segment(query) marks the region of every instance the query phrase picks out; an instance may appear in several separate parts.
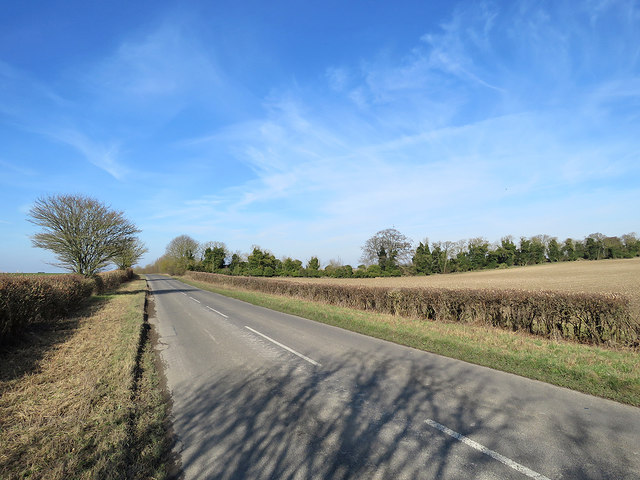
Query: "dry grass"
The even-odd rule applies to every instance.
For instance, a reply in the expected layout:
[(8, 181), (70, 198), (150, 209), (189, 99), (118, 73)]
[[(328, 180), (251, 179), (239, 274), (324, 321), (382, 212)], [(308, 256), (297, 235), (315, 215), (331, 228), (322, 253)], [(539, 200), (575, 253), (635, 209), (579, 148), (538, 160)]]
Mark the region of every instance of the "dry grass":
[(76, 478), (136, 478), (135, 472), (127, 472), (131, 454), (132, 422), (136, 409), (132, 392), (133, 373), (137, 358), (145, 295), (144, 280), (137, 280), (123, 285), (115, 294), (93, 298), (89, 305), (75, 317), (46, 323), (30, 333), (31, 338), (0, 352), (0, 479), (31, 478), (61, 479)]
[(431, 287), (436, 288), (505, 289), (567, 291), (576, 292), (619, 293), (628, 297), (640, 312), (640, 257), (630, 259), (566, 262), (472, 272), (440, 275), (405, 277), (390, 277), (366, 279), (302, 278), (287, 278), (287, 281), (329, 283), (334, 284), (397, 287)]

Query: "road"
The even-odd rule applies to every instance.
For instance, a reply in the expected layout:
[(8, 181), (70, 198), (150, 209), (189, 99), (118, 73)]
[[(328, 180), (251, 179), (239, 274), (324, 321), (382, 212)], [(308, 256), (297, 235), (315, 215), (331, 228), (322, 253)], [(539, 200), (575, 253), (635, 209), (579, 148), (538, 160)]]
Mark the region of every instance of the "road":
[(165, 276), (147, 275), (154, 310), (149, 317), (159, 336), (158, 345), (172, 399), (172, 422), (182, 475), (186, 479), (549, 479), (640, 479), (640, 409), (390, 343), (293, 316), (283, 314), (201, 290)]

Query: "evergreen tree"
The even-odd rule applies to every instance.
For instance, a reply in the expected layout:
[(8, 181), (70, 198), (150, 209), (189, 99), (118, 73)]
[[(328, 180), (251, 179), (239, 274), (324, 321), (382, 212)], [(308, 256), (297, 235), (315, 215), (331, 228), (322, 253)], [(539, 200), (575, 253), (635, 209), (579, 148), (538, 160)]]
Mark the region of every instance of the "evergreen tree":
[(416, 249), (416, 250), (412, 260), (416, 273), (429, 275), (429, 274), (433, 273), (433, 260), (429, 246), (428, 241), (425, 241), (424, 245), (421, 241)]
[(549, 242), (548, 249), (548, 260), (551, 262), (557, 262), (561, 260), (562, 254), (561, 250), (556, 238), (552, 238)]

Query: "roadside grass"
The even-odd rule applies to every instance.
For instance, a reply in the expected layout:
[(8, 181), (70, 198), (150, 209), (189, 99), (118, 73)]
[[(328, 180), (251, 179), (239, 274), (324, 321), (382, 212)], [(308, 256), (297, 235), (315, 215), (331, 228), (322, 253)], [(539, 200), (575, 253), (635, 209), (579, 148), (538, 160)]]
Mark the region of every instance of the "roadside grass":
[(544, 339), (521, 333), (514, 333), (483, 326), (456, 323), (434, 322), (368, 312), (305, 301), (293, 298), (240, 290), (222, 289), (209, 284), (180, 277), (181, 281), (193, 286), (274, 310), (295, 315), (422, 350), (534, 379), (635, 406), (640, 406), (640, 352), (629, 349), (611, 349), (560, 341)]
[(0, 479), (61, 479), (162, 478), (166, 476), (163, 456), (167, 449), (165, 430), (166, 406), (161, 393), (143, 315), (146, 289), (144, 280), (132, 280), (114, 291), (88, 299), (73, 316), (36, 326), (20, 342), (0, 348)]

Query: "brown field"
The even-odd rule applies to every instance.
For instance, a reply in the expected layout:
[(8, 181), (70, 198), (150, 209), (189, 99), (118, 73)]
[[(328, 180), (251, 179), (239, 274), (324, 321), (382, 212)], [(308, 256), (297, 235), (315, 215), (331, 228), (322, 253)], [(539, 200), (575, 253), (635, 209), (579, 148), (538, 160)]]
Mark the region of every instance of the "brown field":
[(346, 279), (324, 278), (288, 278), (287, 280), (301, 282), (315, 282), (348, 285), (358, 285), (396, 287), (415, 287), (489, 289), (550, 290), (580, 292), (617, 293), (627, 296), (635, 307), (636, 311), (640, 311), (640, 257), (629, 259), (567, 262), (473, 272), (425, 276), (401, 277), (387, 277), (363, 279), (352, 278)]

